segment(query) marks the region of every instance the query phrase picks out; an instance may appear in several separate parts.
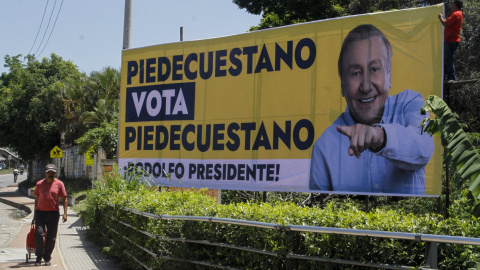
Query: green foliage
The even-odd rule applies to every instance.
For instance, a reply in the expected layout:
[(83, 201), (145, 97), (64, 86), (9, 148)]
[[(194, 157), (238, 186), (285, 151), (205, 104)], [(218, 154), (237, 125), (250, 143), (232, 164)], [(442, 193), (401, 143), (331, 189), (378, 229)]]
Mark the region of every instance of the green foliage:
[[(472, 85), (464, 85), (460, 87), (451, 87), (447, 89), (448, 100), (446, 99), (450, 108), (459, 116), (459, 121), (466, 124), (465, 130), (469, 132), (480, 132), (480, 102), (477, 101), (480, 99), (480, 84), (477, 83)], [(480, 78), (480, 71), (476, 74), (464, 75), (463, 74), (457, 75), (462, 79), (469, 79), (470, 77), (475, 78)], [(477, 61), (480, 61), (478, 58)], [(471, 70), (472, 68), (468, 69)]]
[(20, 155), (24, 160), (43, 159), (48, 159), (50, 150), (56, 145), (60, 145), (60, 137), (62, 133), (65, 139), (64, 143), (71, 146), (77, 138), (81, 148), (81, 155), (92, 147), (96, 151), (100, 146), (105, 150), (108, 158), (113, 158), (116, 154), (118, 135), (118, 110), (120, 86), (120, 72), (112, 68), (106, 68), (99, 72), (92, 72), (89, 77), (79, 72), (73, 62), (65, 61), (59, 56), (52, 54), (50, 59), (45, 58), (38, 62), (32, 55), (25, 56), (26, 63), (21, 62), (21, 55), (13, 56), (5, 56), (6, 67), (11, 71), (0, 75), (0, 141), (0, 146), (8, 146)]
[(430, 134), (440, 134), (442, 139), (442, 145), (446, 148), (448, 155), (460, 176), (457, 185), (461, 186), (464, 181), (468, 183), (469, 190), (478, 204), (480, 200), (480, 157), (476, 150), (461, 127), (455, 116), (445, 102), (441, 98), (434, 96), (428, 96), (422, 110), (430, 111), (435, 115), (435, 119), (425, 119), (422, 123), (424, 130)]
[[(290, 202), (257, 203), (247, 202), (219, 205), (210, 197), (195, 191), (171, 192), (146, 185), (137, 178), (140, 173), (129, 172), (126, 179), (115, 173), (97, 183), (86, 199), (87, 206), (81, 215), (99, 239), (104, 239), (105, 252), (122, 260), (130, 270), (140, 267), (122, 252), (127, 251), (153, 269), (171, 269), (199, 267), (180, 260), (197, 260), (214, 264), (246, 269), (285, 269), (289, 265), (296, 265), (296, 269), (349, 269), (349, 266), (331, 265), (327, 263), (302, 260), (289, 260), (284, 256), (291, 253), (311, 256), (421, 267), (424, 263), (425, 246), (421, 242), (353, 236), (297, 232), (290, 232), (283, 227), (290, 224), (342, 228), (476, 237), (480, 237), (480, 222), (475, 218), (466, 218), (460, 217), (445, 219), (441, 216), (424, 213), (418, 216), (401, 210), (378, 208), (369, 212), (362, 211), (362, 204), (350, 199), (331, 199), (323, 209), (315, 207), (311, 208), (300, 207)], [(463, 269), (474, 266), (479, 260), (480, 248), (460, 245), (439, 245), (439, 263), (442, 269)], [(280, 224), (277, 230), (210, 222), (181, 221), (165, 218), (171, 216), (197, 216), (226, 218)], [(182, 241), (182, 239), (223, 243), (279, 253), (279, 258), (240, 250)], [(121, 210), (122, 206), (164, 217), (163, 219), (152, 219)], [(155, 259), (136, 245), (142, 246), (162, 257)], [(150, 237), (122, 224), (129, 224), (154, 236)], [(165, 259), (161, 256), (170, 256), (181, 261)], [(350, 269), (364, 269), (363, 267), (350, 267)], [(130, 241), (122, 237), (127, 235)], [(108, 203), (114, 204), (113, 208)]]
[(262, 14), (262, 19), (259, 25), (250, 29), (251, 30), (256, 30), (269, 28), (292, 24), (322, 19), (348, 15), (345, 11), (345, 6), (348, 5), (348, 1), (338, 0), (319, 1), (307, 0), (285, 1), (272, 1), (264, 0), (260, 1), (242, 0), (234, 0), (233, 2), (241, 8), (245, 8), (250, 13), (259, 15)]
[(443, 2), (436, 0), (428, 1), (405, 0), (383, 1), (361, 0), (348, 1), (342, 0), (328, 0), (324, 1), (306, 0), (283, 0), (279, 1), (261, 0), (232, 0), (240, 8), (245, 8), (248, 13), (259, 15), (262, 14), (262, 19), (258, 26), (251, 27), (250, 30), (257, 30), (311, 21), (365, 13), (370, 13), (395, 9), (401, 9), (417, 7), (442, 3)]
[[(463, 79), (472, 78), (479, 78), (480, 72), (478, 65), (479, 56), (477, 52), (480, 45), (480, 32), (478, 28), (480, 24), (480, 1), (477, 0), (473, 1), (465, 1), (462, 10), (464, 17), (464, 21), (461, 33), (461, 42), (457, 53), (455, 56), (456, 71), (461, 73)], [(478, 84), (476, 88), (478, 91)]]
[(118, 139), (118, 118), (113, 116), (111, 122), (105, 122), (101, 123), (99, 127), (94, 128), (90, 129), (81, 137), (75, 141), (80, 147), (79, 151), (79, 155), (85, 154), (88, 150), (92, 149), (95, 154), (100, 146), (105, 151), (107, 159), (113, 159), (116, 155), (116, 151)]
[(420, 217), (429, 215), (438, 211), (438, 202), (437, 198), (413, 197), (375, 197), (376, 202), (375, 208), (385, 210), (389, 210), (413, 214)]
[(346, 8), (347, 12), (352, 15), (358, 14), (371, 13), (382, 11), (387, 11), (391, 10), (411, 8), (427, 6), (442, 3), (442, 1), (434, 0), (429, 1), (405, 0), (382, 1), (362, 0), (354, 0), (348, 2)]
[(118, 138), (118, 113), (120, 85), (120, 74), (118, 70), (111, 68), (106, 68), (99, 72), (92, 72), (89, 77), (85, 77), (80, 80), (67, 82), (64, 86), (62, 94), (66, 109), (65, 119), (67, 119), (66, 124), (65, 131), (67, 131), (66, 140), (80, 144), (80, 150), (81, 154), (93, 147), (95, 151), (101, 146), (106, 152), (108, 158), (113, 158), (116, 154), (116, 150)]
[(44, 58), (40, 61), (29, 55), (26, 64), (22, 63), (20, 59), (21, 55), (11, 57), (5, 56), (6, 66), (10, 69), (10, 73), (3, 73), (0, 77), (0, 116), (0, 145), (10, 147), (24, 159), (27, 160), (48, 158), (49, 151), (60, 142), (60, 128), (63, 121), (64, 107), (59, 94), (58, 83), (64, 80), (78, 78), (80, 73), (72, 62), (64, 60), (53, 53), (50, 58)]

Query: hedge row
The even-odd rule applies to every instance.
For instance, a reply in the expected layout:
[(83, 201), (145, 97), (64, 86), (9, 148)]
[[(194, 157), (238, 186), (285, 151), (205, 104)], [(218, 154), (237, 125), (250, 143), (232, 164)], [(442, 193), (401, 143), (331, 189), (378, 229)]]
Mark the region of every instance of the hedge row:
[[(312, 233), (295, 233), (284, 231), (206, 222), (154, 220), (121, 210), (122, 206), (157, 215), (206, 216), (274, 223), (282, 225), (300, 225), (430, 234), (476, 237), (480, 236), (480, 222), (473, 217), (469, 219), (444, 219), (438, 215), (417, 216), (392, 210), (376, 210), (369, 212), (361, 211), (354, 203), (340, 203), (330, 202), (324, 209), (316, 208), (303, 208), (291, 203), (244, 203), (225, 205), (219, 205), (211, 198), (199, 192), (166, 192), (139, 185), (133, 181), (123, 183), (117, 179), (111, 179), (90, 192), (87, 198), (86, 209), (81, 215), (94, 233), (101, 233), (106, 241), (104, 250), (122, 260), (130, 269), (143, 268), (130, 257), (125, 255), (124, 250), (149, 267), (156, 269), (178, 269), (183, 268), (208, 269), (212, 267), (193, 264), (186, 268), (186, 259), (243, 269), (366, 269), (366, 267), (341, 265), (301, 260), (286, 260), (284, 255), (292, 253), (345, 260), (420, 267), (425, 264), (425, 243), (412, 241)], [(480, 247), (474, 246), (440, 244), (438, 255), (440, 269), (463, 269), (474, 268), (480, 260)], [(180, 241), (165, 241), (166, 237), (175, 240), (181, 239), (204, 240), (276, 252), (282, 256), (277, 257), (215, 246), (187, 243)], [(135, 232), (132, 228), (122, 225), (122, 222), (133, 225), (137, 229), (145, 231), (157, 237), (155, 239)], [(135, 245), (142, 246), (160, 255), (160, 258), (155, 258)], [(133, 242), (126, 240), (123, 236), (128, 236)], [(111, 208), (108, 203), (115, 204)]]

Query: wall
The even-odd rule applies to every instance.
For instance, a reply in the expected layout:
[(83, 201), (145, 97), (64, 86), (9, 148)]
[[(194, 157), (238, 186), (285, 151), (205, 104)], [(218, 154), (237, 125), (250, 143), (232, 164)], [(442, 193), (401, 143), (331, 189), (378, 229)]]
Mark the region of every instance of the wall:
[[(105, 152), (100, 148), (98, 152), (94, 156), (94, 165), (85, 165), (85, 154), (81, 155), (78, 154), (79, 148), (78, 146), (68, 147), (61, 148), (63, 152), (63, 158), (56, 158), (45, 161), (38, 160), (34, 161), (29, 164), (29, 178), (33, 183), (45, 177), (44, 167), (49, 163), (53, 163), (58, 167), (57, 173), (57, 177), (61, 179), (64, 178), (76, 179), (81, 178), (96, 180), (103, 177), (103, 170), (102, 163), (105, 163)], [(107, 164), (113, 164), (115, 163), (108, 159)]]

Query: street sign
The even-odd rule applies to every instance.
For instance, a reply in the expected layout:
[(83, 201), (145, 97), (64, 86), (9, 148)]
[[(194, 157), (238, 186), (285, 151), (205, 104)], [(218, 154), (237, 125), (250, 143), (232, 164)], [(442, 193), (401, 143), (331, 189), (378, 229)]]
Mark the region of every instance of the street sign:
[(94, 165), (94, 160), (93, 156), (94, 152), (93, 152), (92, 148), (88, 150), (85, 154), (85, 165)]
[(63, 156), (63, 151), (57, 146), (55, 146), (50, 152), (50, 158), (62, 158)]

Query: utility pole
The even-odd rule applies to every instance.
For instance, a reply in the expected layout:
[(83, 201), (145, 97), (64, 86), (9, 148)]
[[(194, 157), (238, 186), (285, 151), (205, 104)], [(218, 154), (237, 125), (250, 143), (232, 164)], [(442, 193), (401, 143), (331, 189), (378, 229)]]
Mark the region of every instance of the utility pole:
[[(131, 20), (132, 0), (125, 0), (124, 22), (123, 48), (124, 50), (130, 48), (130, 42), (131, 24)], [(121, 143), (117, 142), (116, 160), (117, 166), (119, 162), (119, 150), (120, 144)], [(118, 130), (120, 131), (120, 117), (121, 113), (119, 108)], [(120, 102), (121, 96), (120, 94), (119, 98), (119, 102)]]
[(130, 47), (130, 42), (131, 22), (131, 15), (132, 1), (130, 0), (125, 0), (125, 7), (124, 22), (124, 26), (123, 45), (123, 49), (129, 49)]

